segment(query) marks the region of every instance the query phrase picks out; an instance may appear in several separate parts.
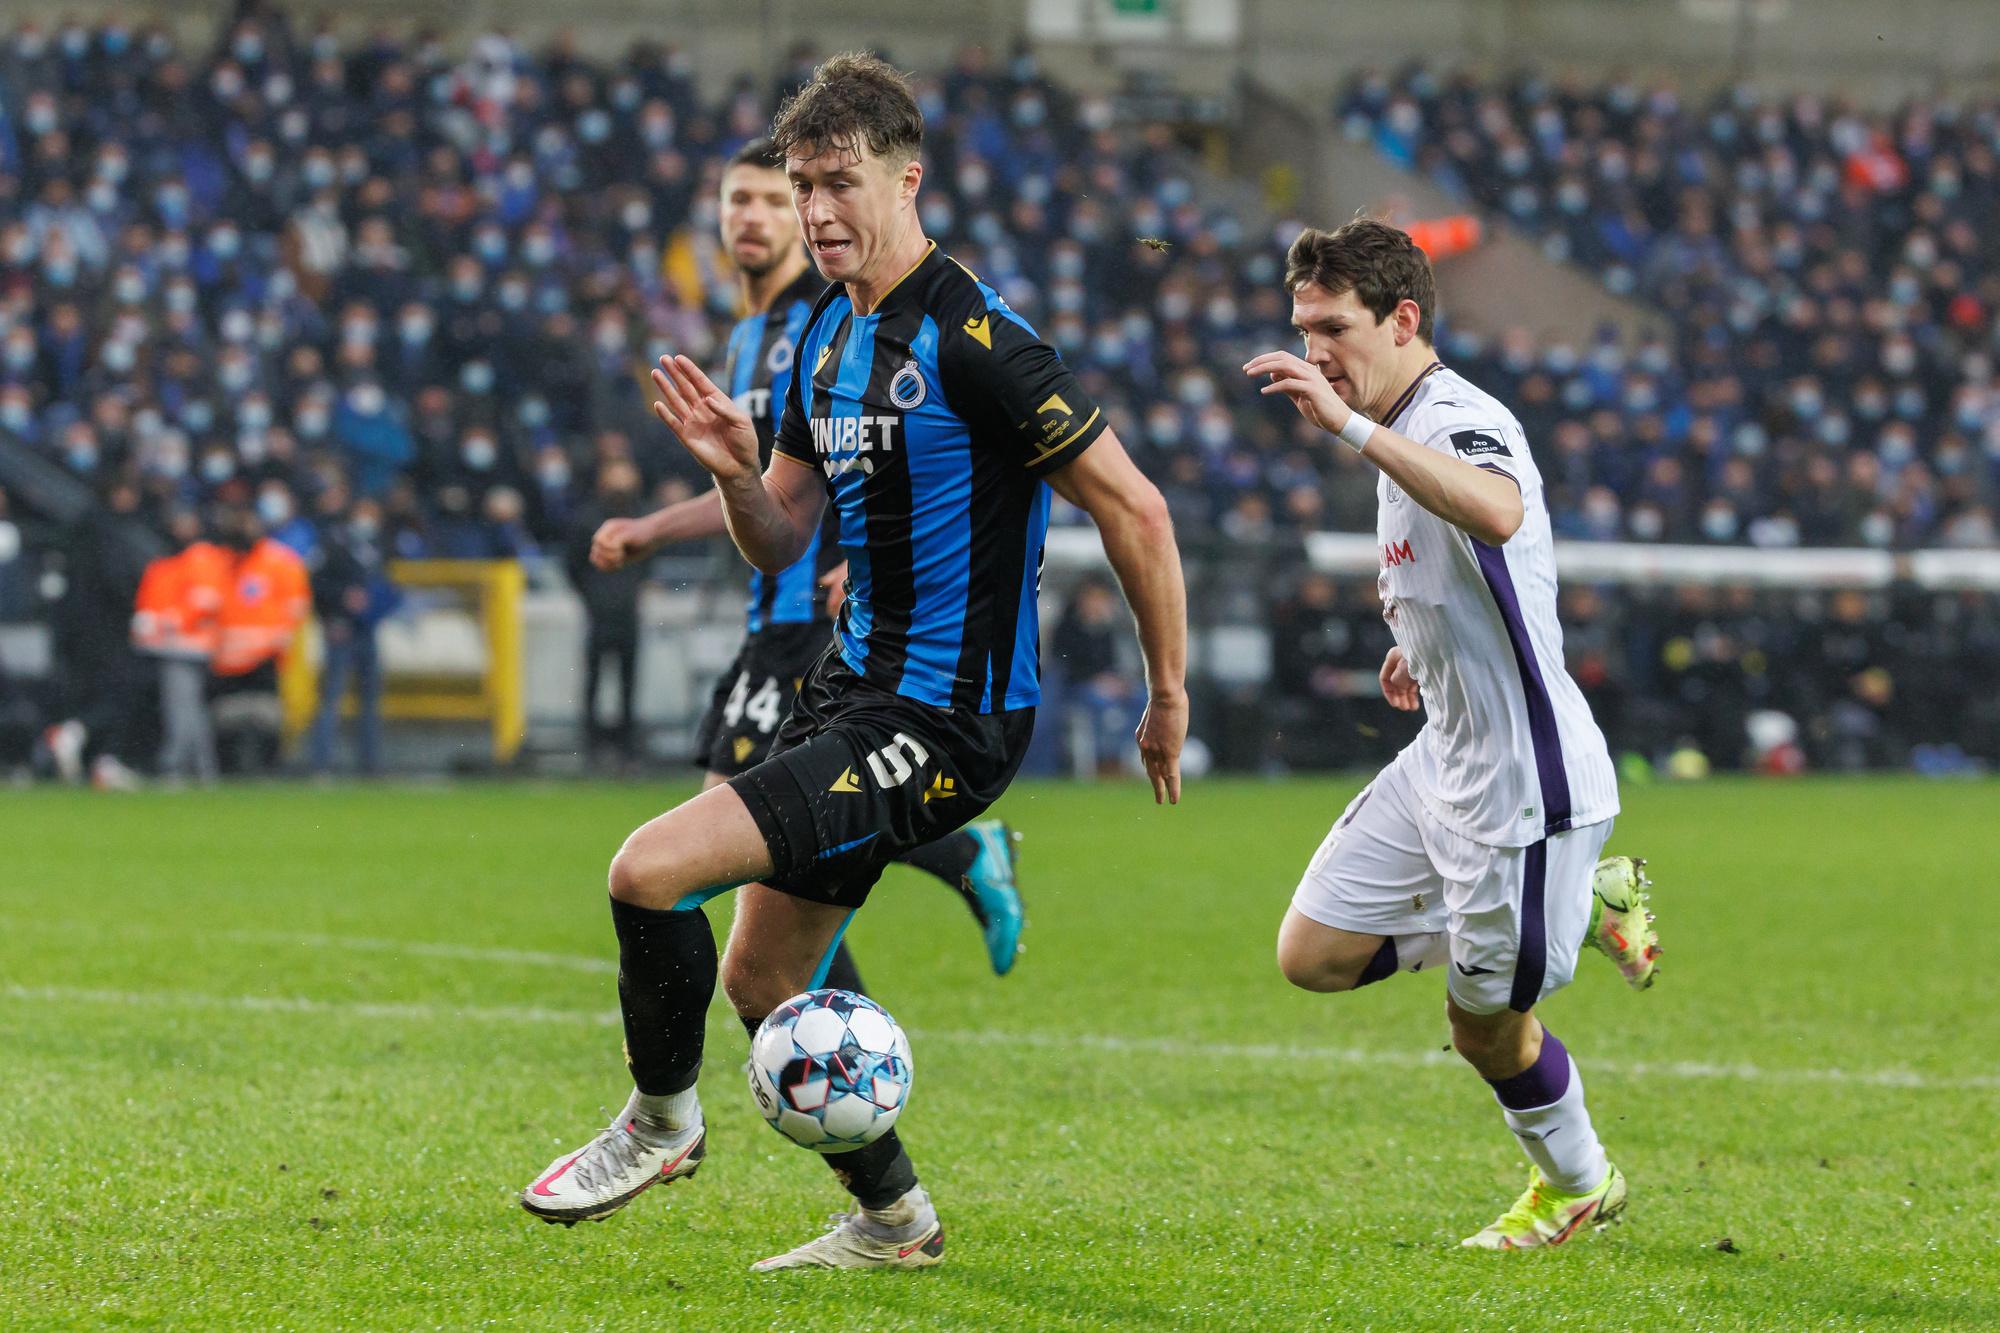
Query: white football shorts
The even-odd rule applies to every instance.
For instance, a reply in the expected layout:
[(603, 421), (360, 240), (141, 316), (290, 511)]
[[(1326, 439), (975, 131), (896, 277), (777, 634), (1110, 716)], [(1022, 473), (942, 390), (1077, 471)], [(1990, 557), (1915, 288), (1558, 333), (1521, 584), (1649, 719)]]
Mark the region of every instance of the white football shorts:
[(1450, 945), (1449, 992), (1457, 1006), (1471, 1012), (1525, 1011), (1571, 981), (1589, 921), (1593, 872), (1613, 829), (1612, 819), (1558, 833), (1525, 847), (1496, 847), (1472, 841), (1444, 826), (1425, 806), (1412, 785), (1413, 756), (1406, 748), (1351, 802), (1312, 858), (1293, 896), (1292, 907), (1312, 920), (1337, 929), (1382, 936), (1445, 932)]

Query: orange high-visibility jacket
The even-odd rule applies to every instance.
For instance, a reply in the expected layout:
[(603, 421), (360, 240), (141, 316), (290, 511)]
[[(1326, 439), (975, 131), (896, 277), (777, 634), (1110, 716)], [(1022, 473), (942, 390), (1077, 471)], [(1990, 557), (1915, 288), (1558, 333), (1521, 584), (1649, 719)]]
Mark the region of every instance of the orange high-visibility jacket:
[(219, 640), (219, 615), (233, 560), (225, 549), (212, 543), (198, 541), (179, 553), (153, 560), (145, 571), (136, 600), (132, 631), (135, 644), (145, 651), (175, 657), (209, 659), (215, 654)]
[(225, 676), (243, 675), (283, 652), (305, 620), (310, 604), (308, 575), (302, 560), (288, 547), (267, 537), (236, 561), (225, 587), (219, 615), (219, 640), (213, 663), (214, 674)]

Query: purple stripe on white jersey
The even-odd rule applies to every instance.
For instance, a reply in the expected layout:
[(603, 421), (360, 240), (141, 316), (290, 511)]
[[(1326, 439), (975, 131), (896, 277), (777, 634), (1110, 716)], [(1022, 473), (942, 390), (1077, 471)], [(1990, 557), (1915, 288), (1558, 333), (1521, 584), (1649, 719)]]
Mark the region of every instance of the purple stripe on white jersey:
[(1542, 797), (1545, 835), (1571, 828), (1572, 801), (1553, 704), (1535, 654), (1514, 584), (1502, 549), (1473, 539), (1471, 543), (1481, 570), (1505, 625), (1525, 692), (1526, 711)]
[(1548, 842), (1543, 838), (1524, 848), (1523, 897), (1520, 918), (1520, 934), (1509, 1007), (1516, 1012), (1528, 1012), (1537, 1002), (1546, 977), (1547, 950), (1546, 891)]

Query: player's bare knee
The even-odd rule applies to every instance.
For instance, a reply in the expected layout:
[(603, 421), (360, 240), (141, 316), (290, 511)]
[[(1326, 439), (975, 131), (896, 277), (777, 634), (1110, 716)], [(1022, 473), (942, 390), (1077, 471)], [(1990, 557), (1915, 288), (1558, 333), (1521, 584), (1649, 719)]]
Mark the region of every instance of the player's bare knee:
[(1532, 1059), (1532, 1036), (1539, 1031), (1528, 1015), (1505, 1009), (1491, 1014), (1479, 1014), (1461, 1009), (1454, 1004), (1448, 1007), (1453, 1047), (1483, 1078), (1506, 1078), (1520, 1072)]
[(607, 874), (609, 894), (616, 900), (661, 911), (673, 907), (682, 896), (673, 874), (670, 859), (659, 854), (657, 849), (648, 850), (636, 833), (628, 839), (611, 861)]

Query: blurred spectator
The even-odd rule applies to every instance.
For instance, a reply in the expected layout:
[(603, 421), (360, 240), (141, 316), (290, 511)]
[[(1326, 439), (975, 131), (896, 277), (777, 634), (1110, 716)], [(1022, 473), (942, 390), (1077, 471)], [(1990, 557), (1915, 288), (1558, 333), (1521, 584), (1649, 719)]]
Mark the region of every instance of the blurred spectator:
[[(581, 509), (571, 527), (565, 563), (571, 581), (583, 598), (587, 619), (583, 721), (587, 748), (593, 755), (607, 739), (627, 763), (636, 758), (635, 696), (639, 636), (638, 615), (639, 592), (646, 575), (644, 562), (634, 562), (610, 573), (593, 567), (588, 556), (592, 536), (607, 518), (636, 516), (645, 511), (638, 469), (628, 461), (614, 460), (600, 467), (593, 501)], [(599, 723), (598, 700), (600, 682), (607, 664), (619, 674), (616, 721), (608, 727)]]
[(306, 567), (295, 553), (266, 534), (256, 510), (240, 504), (223, 508), (217, 522), (218, 541), (233, 557), (218, 617), (218, 641), (213, 663), (214, 718), (223, 770), (240, 774), (266, 773), (277, 765), (283, 712), (278, 692), (278, 667), (312, 604)]
[(161, 777), (212, 783), (218, 775), (217, 749), (207, 700), (211, 665), (220, 637), (220, 611), (233, 560), (229, 552), (207, 540), (200, 517), (188, 509), (170, 515), (167, 529), (174, 548), (147, 565), (137, 596), (132, 629), (134, 643), (158, 662), (163, 739), (157, 768)]
[(388, 578), (382, 546), (382, 514), (379, 502), (363, 497), (347, 513), (336, 508), (322, 511), (317, 544), (322, 558), (312, 574), (312, 601), (322, 634), (323, 649), (318, 706), (311, 731), (309, 761), (313, 773), (330, 773), (342, 706), (351, 685), (355, 702), (358, 769), (365, 776), (382, 772), (381, 724), (383, 683), (378, 644), (379, 623), (394, 611), (400, 597)]
[(56, 606), (53, 626), (57, 679), (62, 683), (61, 719), (45, 738), (61, 776), (69, 782), (82, 781), (86, 767), (95, 786), (119, 790), (136, 784), (126, 758), (144, 695), (145, 666), (130, 644), (131, 619), (145, 564), (138, 521), (140, 494), (129, 482), (117, 481), (107, 487), (102, 505), (92, 508), (62, 536), (64, 592)]
[(1143, 700), (1136, 684), (1122, 668), (1120, 642), (1129, 621), (1109, 582), (1090, 576), (1074, 586), (1054, 633), (1052, 664), (1061, 671), (1064, 732), (1069, 739), (1071, 766), (1078, 775), (1116, 775), (1126, 770), (1128, 756), (1136, 752), (1133, 737)]

